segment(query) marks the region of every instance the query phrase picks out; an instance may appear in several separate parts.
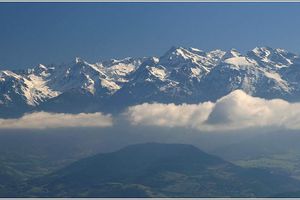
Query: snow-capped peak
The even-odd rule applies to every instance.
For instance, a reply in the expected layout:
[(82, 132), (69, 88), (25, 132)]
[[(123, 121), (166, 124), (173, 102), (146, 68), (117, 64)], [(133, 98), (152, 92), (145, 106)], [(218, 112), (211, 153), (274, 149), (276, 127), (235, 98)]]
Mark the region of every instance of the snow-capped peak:
[(294, 63), (295, 60), (299, 58), (298, 56), (293, 53), (292, 53), (280, 48), (262, 47), (255, 47), (252, 51), (248, 52), (247, 56), (251, 57), (250, 58), (254, 59), (259, 62), (260, 62), (266, 66), (266, 67), (271, 68), (273, 67), (278, 68), (286, 67)]
[(193, 53), (201, 56), (206, 56), (206, 53), (202, 50), (196, 48), (190, 47), (188, 50)]
[(275, 50), (267, 46), (264, 47), (256, 47), (252, 50), (254, 53), (259, 54), (264, 53), (262, 52), (271, 53), (269, 52)]
[(75, 64), (81, 64), (86, 62), (81, 58), (79, 57), (76, 57), (75, 60)]
[(132, 60), (134, 58), (130, 57), (127, 57), (123, 59), (113, 59), (111, 60), (113, 64), (123, 62), (127, 62)]
[(207, 56), (211, 57), (215, 57), (220, 59), (227, 53), (225, 51), (218, 49), (214, 49), (216, 50), (213, 50), (207, 53)]
[[(189, 50), (182, 47), (173, 47), (168, 51), (167, 51), (163, 56), (159, 58), (159, 64), (168, 68), (173, 68), (192, 67), (196, 67), (205, 68), (212, 65), (212, 63), (207, 57), (206, 53), (194, 48), (190, 48)], [(203, 70), (207, 71), (207, 68)]]
[(75, 57), (75, 62), (76, 64), (81, 62), (83, 60), (79, 57)]
[(241, 57), (242, 55), (239, 51), (235, 49), (230, 49), (232, 50), (227, 51), (223, 57), (223, 60), (234, 57)]
[(278, 53), (277, 50), (278, 49), (274, 49), (266, 46), (267, 47), (256, 47), (250, 52), (250, 56), (253, 55), (257, 56), (258, 57), (264, 61), (268, 62), (268, 60), (269, 62), (268, 57), (271, 56), (273, 55), (271, 54)]
[(256, 61), (252, 59), (242, 55), (242, 54), (235, 49), (231, 49), (230, 51), (226, 52), (226, 53), (223, 57), (223, 62), (227, 64), (233, 65), (237, 67), (244, 66), (250, 66), (257, 65)]
[(277, 53), (286, 54), (291, 53), (286, 50), (281, 48), (272, 48), (268, 46), (263, 46), (261, 47), (256, 47), (251, 51), (253, 52), (257, 55), (264, 56), (262, 55), (268, 56), (275, 53)]
[(39, 64), (38, 67), (39, 69), (43, 70), (47, 70), (47, 67), (44, 65), (43, 64)]
[(28, 73), (31, 74), (31, 72), (35, 74), (36, 75), (43, 77), (46, 77), (50, 75), (48, 72), (48, 70), (47, 66), (43, 65), (44, 64), (40, 64), (35, 67), (35, 68), (28, 70)]
[(189, 50), (195, 52), (204, 52), (201, 50), (196, 48), (190, 47)]
[(166, 58), (170, 60), (180, 57), (186, 59), (187, 59), (189, 58), (185, 55), (189, 53), (190, 52), (182, 47), (177, 47), (173, 46), (171, 49), (166, 52), (164, 56), (161, 57)]

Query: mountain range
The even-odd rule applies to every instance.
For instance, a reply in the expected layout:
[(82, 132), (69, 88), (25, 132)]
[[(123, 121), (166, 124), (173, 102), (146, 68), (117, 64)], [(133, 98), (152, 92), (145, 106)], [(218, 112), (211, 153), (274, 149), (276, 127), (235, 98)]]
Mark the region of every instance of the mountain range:
[(20, 70), (6, 70), (0, 71), (0, 116), (5, 118), (20, 116), (26, 112), (39, 111), (76, 113), (83, 112), (119, 112), (126, 107), (146, 102), (178, 103), (197, 103), (207, 101), (214, 101), (236, 89), (240, 89), (251, 95), (268, 99), (279, 98), (291, 101), (300, 101), (300, 56), (282, 49), (266, 47), (257, 47), (243, 55), (234, 48), (228, 51), (216, 50), (207, 52), (194, 48), (173, 47), (160, 57), (128, 58), (118, 60), (114, 59), (92, 64), (79, 58), (67, 64), (53, 65), (39, 65), (30, 69)]

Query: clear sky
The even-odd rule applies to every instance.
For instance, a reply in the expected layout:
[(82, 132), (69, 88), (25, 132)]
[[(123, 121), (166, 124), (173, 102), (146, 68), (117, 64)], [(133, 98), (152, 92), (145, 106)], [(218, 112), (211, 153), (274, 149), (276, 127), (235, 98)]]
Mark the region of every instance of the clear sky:
[(250, 50), (257, 46), (267, 46), (284, 48), (300, 54), (300, 3), (0, 3), (0, 69), (17, 68), (26, 68), (41, 63), (45, 64), (67, 62), (78, 56), (91, 62), (112, 58), (120, 58), (130, 56), (136, 57), (143, 56), (160, 56), (172, 46), (196, 47), (205, 50), (209, 50), (217, 48), (224, 49), (236, 48), (243, 52)]

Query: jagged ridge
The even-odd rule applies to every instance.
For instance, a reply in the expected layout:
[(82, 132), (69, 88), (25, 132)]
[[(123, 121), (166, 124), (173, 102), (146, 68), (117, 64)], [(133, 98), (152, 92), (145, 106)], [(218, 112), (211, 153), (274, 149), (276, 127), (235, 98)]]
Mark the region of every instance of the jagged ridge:
[(251, 95), (266, 98), (280, 98), (292, 101), (298, 101), (300, 97), (300, 61), (299, 56), (282, 49), (275, 49), (268, 47), (257, 47), (244, 55), (234, 49), (228, 51), (216, 50), (207, 52), (194, 48), (173, 47), (160, 57), (140, 58), (127, 58), (120, 60), (114, 59), (107, 61), (91, 64), (79, 58), (68, 64), (46, 66), (41, 64), (31, 69), (15, 71), (0, 71), (0, 116), (9, 117), (13, 109), (15, 114), (22, 114), (27, 111), (38, 110), (61, 112), (87, 112), (104, 111), (108, 112), (117, 111), (127, 106), (145, 102), (182, 103), (197, 103), (210, 100), (214, 101), (236, 89), (241, 89)]

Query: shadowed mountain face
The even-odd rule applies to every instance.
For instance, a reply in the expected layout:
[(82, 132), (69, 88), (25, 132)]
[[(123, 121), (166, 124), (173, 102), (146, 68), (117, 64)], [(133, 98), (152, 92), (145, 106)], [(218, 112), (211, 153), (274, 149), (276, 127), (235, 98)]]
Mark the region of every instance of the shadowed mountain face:
[(145, 144), (132, 145), (112, 153), (99, 154), (85, 159), (80, 160), (56, 172), (46, 176), (28, 181), (15, 188), (11, 188), (12, 194), (7, 193), (6, 196), (26, 196), (49, 197), (256, 197), (271, 196), (278, 193), (288, 192), (297, 190), (300, 186), (300, 182), (290, 178), (269, 173), (263, 170), (242, 168), (234, 165), (219, 158), (208, 154), (191, 145), (147, 143)]
[(112, 60), (91, 64), (79, 58), (68, 64), (46, 66), (41, 64), (31, 69), (15, 71), (4, 70), (0, 72), (0, 117), (16, 117), (30, 111), (67, 112), (72, 113), (101, 111), (106, 112), (119, 112), (128, 106), (148, 102), (175, 103), (197, 103), (205, 101), (214, 101), (236, 89), (240, 89), (251, 95), (268, 99), (281, 98), (290, 101), (298, 101), (300, 97), (299, 77), (300, 71), (300, 61), (299, 56), (282, 49), (278, 49), (267, 47), (256, 48), (243, 55), (234, 49), (227, 51), (216, 50), (207, 52), (192, 48), (173, 47), (160, 57), (138, 58), (127, 58), (120, 60)]

